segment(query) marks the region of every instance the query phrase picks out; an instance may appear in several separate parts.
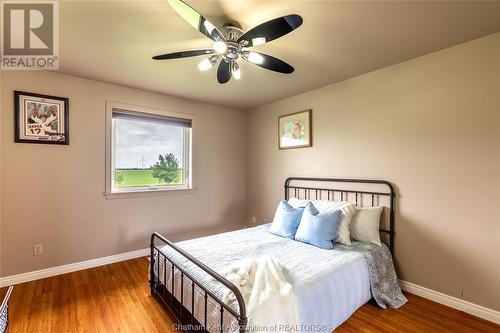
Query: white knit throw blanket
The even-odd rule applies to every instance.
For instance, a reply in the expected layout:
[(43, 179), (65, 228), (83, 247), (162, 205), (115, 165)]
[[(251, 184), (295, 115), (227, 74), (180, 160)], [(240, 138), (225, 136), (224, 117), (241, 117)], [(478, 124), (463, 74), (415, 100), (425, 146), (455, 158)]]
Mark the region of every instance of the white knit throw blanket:
[[(282, 268), (278, 261), (268, 256), (264, 256), (256, 259), (246, 260), (235, 263), (228, 269), (221, 274), (238, 287), (241, 292), (246, 305), (249, 329), (256, 332), (290, 332), (298, 330), (299, 321), (297, 299), (291, 285), (285, 279)], [(233, 293), (228, 290), (224, 295), (224, 301), (228, 303), (236, 303), (236, 299)]]

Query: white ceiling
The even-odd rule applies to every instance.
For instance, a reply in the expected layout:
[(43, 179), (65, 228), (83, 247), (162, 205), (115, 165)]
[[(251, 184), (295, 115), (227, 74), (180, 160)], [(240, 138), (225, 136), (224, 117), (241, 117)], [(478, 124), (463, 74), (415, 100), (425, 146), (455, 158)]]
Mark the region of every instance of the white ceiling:
[(242, 77), (240, 81), (231, 80), (227, 85), (217, 84), (215, 68), (201, 73), (196, 66), (204, 57), (189, 58), (159, 62), (150, 59), (154, 55), (184, 50), (211, 47), (212, 42), (190, 26), (170, 8), (166, 0), (158, 1), (60, 1), (60, 72), (74, 75), (241, 109), (248, 109), (349, 78), (492, 33), (500, 31), (500, 1), (386, 1), (257, 1), (241, 0), (209, 1), (185, 0), (215, 24), (220, 24), (229, 19), (238, 21), (247, 30), (265, 21), (288, 14), (297, 13), (305, 19), (300, 28), (285, 36), (255, 49), (282, 59), (296, 68), (292, 75), (275, 73), (241, 61)]

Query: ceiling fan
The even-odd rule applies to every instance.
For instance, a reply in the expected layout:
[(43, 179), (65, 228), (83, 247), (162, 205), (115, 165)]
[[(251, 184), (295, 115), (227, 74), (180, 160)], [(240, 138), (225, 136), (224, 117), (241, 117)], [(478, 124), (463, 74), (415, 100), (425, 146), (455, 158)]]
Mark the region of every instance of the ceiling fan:
[(171, 7), (192, 26), (214, 42), (213, 48), (183, 51), (154, 56), (153, 60), (164, 60), (200, 56), (209, 56), (198, 64), (200, 71), (206, 71), (218, 63), (217, 76), (218, 82), (222, 84), (227, 83), (231, 78), (240, 79), (241, 73), (237, 60), (241, 55), (241, 58), (260, 67), (273, 71), (286, 74), (291, 74), (295, 70), (291, 65), (275, 57), (246, 49), (266, 43), (281, 37), (298, 28), (303, 22), (302, 16), (294, 14), (280, 17), (261, 24), (246, 32), (242, 31), (238, 23), (232, 22), (223, 25), (222, 32), (190, 6), (181, 0), (167, 0)]

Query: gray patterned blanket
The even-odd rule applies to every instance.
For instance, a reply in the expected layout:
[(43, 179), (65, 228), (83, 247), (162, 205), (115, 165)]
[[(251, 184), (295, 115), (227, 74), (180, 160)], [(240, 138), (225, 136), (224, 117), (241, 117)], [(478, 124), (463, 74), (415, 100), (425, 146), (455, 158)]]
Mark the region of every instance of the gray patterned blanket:
[(398, 308), (407, 302), (406, 298), (403, 294), (400, 288), (394, 267), (391, 253), (385, 243), (381, 246), (358, 242), (353, 242), (351, 247), (339, 244), (335, 246), (335, 250), (344, 251), (354, 251), (362, 254), (368, 266), (370, 278), (370, 284), (372, 295), (378, 305), (384, 309), (388, 306), (394, 308)]

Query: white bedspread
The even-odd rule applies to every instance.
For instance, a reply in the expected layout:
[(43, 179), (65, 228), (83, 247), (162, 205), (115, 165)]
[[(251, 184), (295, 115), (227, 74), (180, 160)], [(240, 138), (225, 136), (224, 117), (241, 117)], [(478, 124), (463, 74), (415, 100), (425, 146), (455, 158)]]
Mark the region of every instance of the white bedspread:
[[(320, 249), (313, 246), (273, 235), (268, 232), (269, 224), (255, 227), (186, 241), (177, 243), (178, 245), (216, 271), (222, 273), (238, 261), (261, 257), (266, 255), (276, 259), (282, 265), (284, 277), (292, 286), (297, 298), (299, 321), (298, 331), (308, 332), (315, 331), (331, 332), (344, 321), (357, 309), (371, 298), (368, 268), (362, 254), (356, 252)], [(222, 299), (227, 289), (169, 247), (161, 249), (180, 266), (187, 268), (191, 275), (203, 282), (208, 288)], [(209, 312), (208, 323), (216, 324), (220, 310), (214, 302)], [(195, 317), (203, 324), (203, 301), (196, 301)], [(185, 306), (190, 307), (190, 288), (184, 288)], [(167, 269), (166, 284), (170, 291), (171, 278)], [(195, 290), (195, 299), (203, 298), (202, 290)], [(176, 296), (181, 295), (176, 282), (174, 292)], [(229, 315), (224, 321), (232, 320)]]

